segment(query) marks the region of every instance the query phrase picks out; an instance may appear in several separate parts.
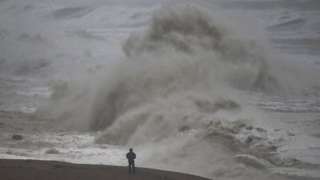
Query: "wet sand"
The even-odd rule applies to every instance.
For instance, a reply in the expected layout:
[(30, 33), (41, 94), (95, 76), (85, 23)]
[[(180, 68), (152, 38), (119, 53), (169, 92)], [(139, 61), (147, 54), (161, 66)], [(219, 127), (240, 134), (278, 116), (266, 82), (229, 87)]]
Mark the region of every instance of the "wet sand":
[(137, 172), (133, 175), (129, 175), (128, 172), (127, 167), (107, 166), (103, 165), (97, 165), (75, 164), (53, 161), (24, 160), (14, 160), (0, 159), (0, 174), (1, 180), (125, 180), (129, 179), (136, 180), (200, 180), (208, 180), (208, 179), (191, 175), (188, 175), (180, 173), (157, 170), (142, 168), (137, 168)]

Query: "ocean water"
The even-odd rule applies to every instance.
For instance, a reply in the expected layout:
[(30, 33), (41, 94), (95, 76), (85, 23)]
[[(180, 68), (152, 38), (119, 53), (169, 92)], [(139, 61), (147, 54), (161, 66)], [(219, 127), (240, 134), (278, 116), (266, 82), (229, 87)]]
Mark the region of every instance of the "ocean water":
[[(50, 0), (45, 1), (35, 0), (2, 0), (0, 4), (0, 80), (1, 137), (0, 158), (50, 159), (82, 163), (126, 165), (124, 155), (129, 147), (133, 147), (138, 155), (137, 164), (141, 166), (191, 173), (215, 179), (320, 179), (320, 62), (319, 58), (320, 40), (320, 4), (315, 0), (218, 0), (193, 2), (186, 0), (164, 1), (136, 0), (126, 1), (104, 0), (82, 1)], [(23, 142), (10, 140), (11, 133), (21, 133), (24, 137)]]

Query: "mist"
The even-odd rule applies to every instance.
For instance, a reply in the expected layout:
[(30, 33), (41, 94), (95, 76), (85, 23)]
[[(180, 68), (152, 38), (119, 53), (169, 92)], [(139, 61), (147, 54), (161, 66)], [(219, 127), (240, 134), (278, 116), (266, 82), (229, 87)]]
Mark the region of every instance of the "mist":
[[(29, 4), (11, 7), (17, 11), (22, 8), (25, 12), (40, 13), (42, 22), (33, 27), (27, 26), (21, 31), (9, 29), (19, 29), (14, 22), (10, 28), (0, 27), (1, 50), (0, 61), (0, 72), (15, 77), (40, 78), (49, 90), (48, 98), (39, 102), (34, 114), (36, 118), (49, 119), (52, 126), (60, 131), (90, 133), (94, 135), (94, 146), (111, 145), (122, 147), (133, 147), (138, 153), (138, 162), (140, 166), (184, 172), (220, 179), (246, 179), (254, 177), (256, 179), (286, 179), (272, 172), (278, 167), (287, 166), (288, 162), (277, 154), (283, 143), (290, 138), (288, 132), (271, 125), (270, 113), (257, 105), (263, 97), (300, 97), (319, 87), (319, 74), (316, 68), (300, 67), (300, 63), (290, 61), (290, 56), (281, 54), (279, 50), (272, 47), (264, 33), (250, 19), (232, 18), (210, 6), (204, 7), (208, 3), (201, 0), (201, 5), (175, 2), (152, 6), (153, 2), (137, 1), (131, 3), (135, 6), (129, 13), (127, 1), (109, 2), (114, 9), (109, 11), (99, 7), (102, 2), (96, 1), (92, 3), (84, 2), (78, 4), (70, 2), (64, 7), (61, 0), (48, 6), (49, 12), (42, 10), (32, 11), (42, 4)], [(118, 15), (117, 20), (110, 19), (114, 10)], [(102, 26), (97, 28), (90, 28), (96, 23)], [(126, 5), (125, 9), (118, 5)], [(34, 17), (27, 21), (32, 22)]]
[[(186, 171), (211, 177), (246, 179), (250, 176), (257, 176), (262, 178), (271, 178), (265, 173), (253, 169), (257, 168), (267, 169), (268, 165), (261, 163), (259, 159), (251, 160), (246, 157), (236, 157), (240, 152), (253, 154), (259, 158), (269, 161), (278, 162), (271, 154), (276, 150), (275, 145), (269, 142), (267, 130), (260, 127), (261, 122), (266, 121), (264, 113), (247, 103), (251, 93), (280, 93), (285, 90), (284, 85), (278, 77), (264, 47), (255, 42), (247, 40), (229, 30), (227, 25), (211, 16), (205, 9), (194, 5), (180, 5), (172, 7), (164, 7), (154, 12), (149, 25), (145, 30), (131, 34), (123, 44), (124, 57), (114, 64), (93, 69), (78, 78), (64, 82), (54, 82), (52, 99), (39, 112), (61, 120), (66, 128), (97, 132), (96, 142), (100, 144), (109, 144), (125, 146), (134, 146), (144, 154), (144, 159), (141, 163), (145, 166), (180, 171)], [(257, 141), (251, 139), (254, 133), (267, 137)], [(245, 167), (237, 162), (247, 161), (251, 162), (253, 167)], [(238, 135), (244, 132), (248, 132), (243, 136)], [(226, 175), (226, 171), (234, 173)]]

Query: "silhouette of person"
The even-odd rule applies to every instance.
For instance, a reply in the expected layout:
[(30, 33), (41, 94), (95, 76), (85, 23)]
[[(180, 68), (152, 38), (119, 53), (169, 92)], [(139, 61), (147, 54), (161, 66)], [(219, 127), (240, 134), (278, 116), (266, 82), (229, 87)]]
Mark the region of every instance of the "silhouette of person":
[(128, 160), (129, 168), (129, 174), (133, 173), (134, 175), (135, 171), (135, 163), (134, 161), (136, 157), (136, 154), (134, 153), (132, 148), (130, 148), (128, 154), (127, 152), (126, 156)]

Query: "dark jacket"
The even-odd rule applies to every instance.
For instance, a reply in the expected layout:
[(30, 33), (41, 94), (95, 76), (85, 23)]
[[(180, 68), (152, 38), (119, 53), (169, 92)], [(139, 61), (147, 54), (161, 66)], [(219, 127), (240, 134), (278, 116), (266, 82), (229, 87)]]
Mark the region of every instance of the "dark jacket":
[(136, 159), (136, 154), (133, 152), (128, 152), (126, 156), (129, 162), (130, 163), (134, 162), (135, 157)]

